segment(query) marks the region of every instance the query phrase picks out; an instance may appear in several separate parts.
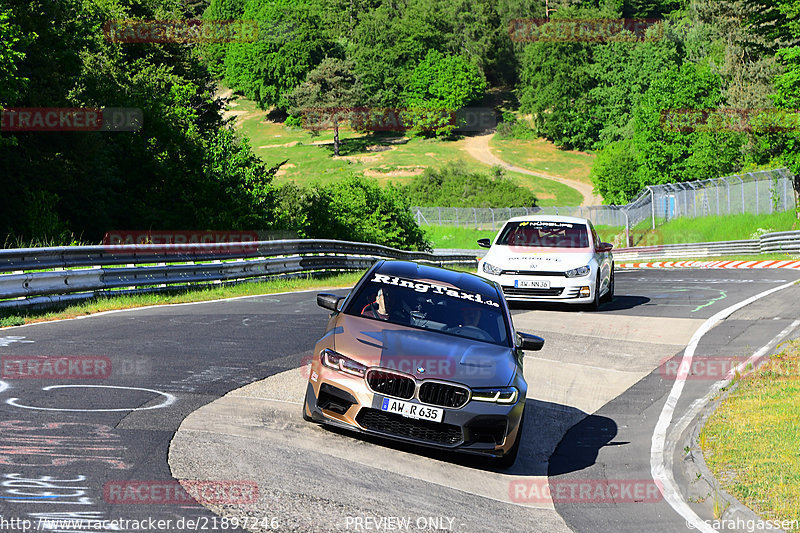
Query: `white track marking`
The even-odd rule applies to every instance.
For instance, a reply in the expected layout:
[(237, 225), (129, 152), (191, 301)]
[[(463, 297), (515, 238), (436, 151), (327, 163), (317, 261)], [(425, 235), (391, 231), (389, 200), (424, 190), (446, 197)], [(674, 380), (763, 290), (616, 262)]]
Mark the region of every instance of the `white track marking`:
[(21, 336), (5, 336), (0, 338), (0, 347), (7, 347), (13, 343), (33, 343), (36, 341), (26, 340), (22, 340), (27, 337)]
[(161, 403), (153, 406), (145, 407), (125, 408), (103, 409), (75, 409), (53, 408), (30, 406), (17, 403), (20, 398), (10, 398), (6, 400), (6, 403), (13, 406), (26, 409), (52, 411), (85, 412), (108, 412), (131, 411), (139, 411), (157, 409), (169, 406), (177, 399), (171, 394), (151, 389), (134, 387), (103, 385), (51, 385), (53, 386), (43, 387), (42, 390), (47, 391), (59, 388), (101, 388), (131, 390), (151, 392), (157, 395), (164, 396), (165, 400)]
[(738, 310), (762, 298), (796, 284), (795, 280), (750, 297), (717, 313), (705, 321), (692, 337), (684, 352), (677, 376), (666, 402), (661, 412), (652, 437), (651, 452), (651, 474), (656, 483), (661, 483), (660, 487), (665, 500), (677, 512), (686, 520), (687, 525), (692, 524), (696, 529), (705, 533), (715, 533), (715, 531), (694, 512), (682, 498), (676, 486), (671, 467), (671, 455), (665, 454), (666, 436), (676, 407), (683, 390), (687, 376), (690, 370), (695, 351), (702, 337), (719, 322), (725, 319)]
[(8, 383), (4, 381), (0, 381), (0, 392), (2, 392), (9, 388), (9, 384)]

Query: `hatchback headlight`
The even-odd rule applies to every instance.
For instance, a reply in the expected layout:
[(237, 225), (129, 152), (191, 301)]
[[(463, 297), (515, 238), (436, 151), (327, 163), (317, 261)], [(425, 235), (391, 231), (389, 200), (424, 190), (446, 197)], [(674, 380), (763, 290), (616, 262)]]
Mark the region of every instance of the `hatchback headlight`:
[(323, 365), (327, 367), (344, 373), (364, 377), (367, 367), (364, 365), (330, 349), (324, 349), (320, 354), (320, 358)]
[(565, 276), (569, 278), (580, 277), (588, 275), (592, 272), (590, 266), (583, 266), (565, 272)]
[(500, 404), (512, 404), (516, 402), (519, 393), (515, 387), (506, 387), (504, 388), (476, 389), (472, 389), (472, 400), (497, 403)]
[(499, 275), (502, 273), (502, 269), (495, 266), (485, 261), (482, 264), (482, 268), (484, 272), (493, 275)]

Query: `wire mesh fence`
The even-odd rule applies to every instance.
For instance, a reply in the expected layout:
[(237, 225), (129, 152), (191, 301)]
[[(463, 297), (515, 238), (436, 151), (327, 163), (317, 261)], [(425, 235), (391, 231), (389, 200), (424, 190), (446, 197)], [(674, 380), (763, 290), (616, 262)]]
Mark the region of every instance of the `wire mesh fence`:
[(497, 230), (510, 218), (534, 214), (575, 216), (591, 220), (594, 225), (624, 227), (628, 230), (647, 221), (651, 228), (675, 218), (749, 213), (756, 214), (767, 214), (796, 209), (795, 176), (787, 169), (783, 168), (735, 175), (706, 180), (648, 186), (630, 203), (624, 206), (590, 206), (491, 208), (413, 207), (414, 215), (419, 225), (439, 225), (469, 227), (487, 230)]

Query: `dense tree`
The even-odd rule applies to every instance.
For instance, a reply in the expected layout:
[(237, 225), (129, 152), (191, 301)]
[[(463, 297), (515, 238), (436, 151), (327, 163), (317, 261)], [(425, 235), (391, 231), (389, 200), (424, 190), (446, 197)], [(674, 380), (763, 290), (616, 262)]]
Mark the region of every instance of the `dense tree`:
[(651, 39), (644, 42), (613, 42), (595, 47), (589, 73), (593, 80), (593, 86), (588, 92), (591, 102), (590, 116), (601, 125), (593, 146), (597, 148), (604, 146), (611, 142), (630, 138), (634, 135), (633, 120), (633, 111), (638, 105), (641, 97), (655, 79), (663, 72), (674, 68), (680, 64), (681, 58), (679, 45), (671, 39)]
[(432, 49), (426, 56), (413, 70), (405, 97), (406, 105), (413, 110), (414, 124), (415, 129), (438, 134), (450, 134), (456, 126), (453, 119), (457, 110), (481, 98), (486, 88), (486, 83), (479, 68), (459, 56), (446, 56)]
[(588, 94), (594, 84), (589, 68), (591, 64), (591, 45), (578, 42), (533, 42), (525, 48), (522, 58), (523, 68), (520, 77), (519, 97), (521, 110), (533, 114), (536, 132), (565, 148), (589, 149), (601, 126), (590, 114), (591, 105)]
[(259, 37), (253, 42), (232, 42), (226, 46), (224, 61), (224, 80), (226, 84), (258, 103), (264, 109), (274, 106), (288, 108), (287, 94), (305, 80), (307, 74), (328, 55), (341, 56), (322, 23), (321, 10), (317, 4), (309, 0), (276, 0), (264, 3), (260, 0), (248, 0), (240, 18), (258, 23)]
[(121, 1), (100, 3), (66, 0), (56, 3), (31, 0), (17, 2), (9, 19), (25, 37), (24, 57), (17, 62), (17, 74), (30, 80), (5, 102), (8, 107), (116, 107), (139, 108), (145, 118), (139, 132), (14, 132), (2, 134), (5, 141), (15, 143), (14, 149), (0, 147), (0, 175), (4, 176), (5, 195), (0, 195), (0, 230), (24, 238), (69, 239), (70, 232), (94, 241), (109, 229), (150, 227), (161, 228), (209, 228), (218, 222), (238, 226), (248, 224), (252, 213), (260, 213), (261, 229), (271, 225), (262, 207), (268, 204), (268, 183), (275, 172), (256, 159), (245, 144), (236, 143), (221, 128), (219, 105), (212, 97), (214, 87), (206, 69), (193, 57), (191, 47), (180, 44), (128, 44), (108, 42), (102, 35), (105, 21), (139, 16), (145, 19), (179, 17), (181, 2), (128, 3)]
[(595, 186), (596, 192), (600, 194), (606, 204), (623, 205), (632, 200), (641, 191), (642, 185), (636, 178), (636, 174), (639, 168), (637, 153), (632, 140), (626, 139), (611, 143), (599, 152), (591, 170), (591, 178)]
[(12, 12), (8, 10), (0, 10), (0, 108), (10, 101), (15, 100), (22, 88), (22, 85), (26, 80), (18, 75), (19, 64), (24, 57), (24, 53), (19, 50), (25, 45), (25, 38), (21, 33), (19, 27), (9, 21)]
[(356, 73), (363, 82), (365, 91), (370, 98), (372, 105), (390, 107), (402, 107), (404, 103), (403, 96), (415, 66), (423, 60), (429, 50), (444, 50), (449, 22), (434, 0), (410, 0), (403, 6), (386, 2), (363, 16), (354, 30), (347, 47), (348, 55), (356, 63)]
[(724, 95), (720, 76), (706, 68), (691, 64), (684, 64), (681, 68), (667, 71), (657, 78), (643, 96), (635, 114), (633, 143), (637, 152), (640, 166), (636, 175), (640, 186), (665, 183), (714, 178), (731, 173), (742, 161), (741, 147), (744, 141), (743, 134), (721, 128), (708, 127), (708, 131), (680, 131), (665, 121), (665, 114), (673, 110), (703, 110), (716, 109), (724, 105)]

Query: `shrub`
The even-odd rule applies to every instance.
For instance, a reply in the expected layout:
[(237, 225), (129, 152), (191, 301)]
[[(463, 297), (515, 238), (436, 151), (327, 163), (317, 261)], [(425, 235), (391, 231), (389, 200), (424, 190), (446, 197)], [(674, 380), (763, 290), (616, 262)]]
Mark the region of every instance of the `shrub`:
[(429, 169), (422, 175), (414, 178), (409, 185), (402, 187), (403, 193), (413, 205), (424, 206), (455, 207), (532, 207), (536, 205), (537, 200), (533, 192), (518, 185), (504, 175), (504, 171), (499, 167), (494, 167), (491, 174), (471, 171), (462, 163), (452, 163), (440, 169)]
[(331, 184), (304, 188), (291, 184), (282, 186), (277, 194), (279, 205), (278, 226), (297, 231), (301, 238), (332, 239), (371, 243), (404, 249), (429, 250), (430, 244), (417, 224), (410, 209), (410, 204), (402, 192), (393, 186), (382, 188), (374, 181), (358, 176), (352, 176)]

